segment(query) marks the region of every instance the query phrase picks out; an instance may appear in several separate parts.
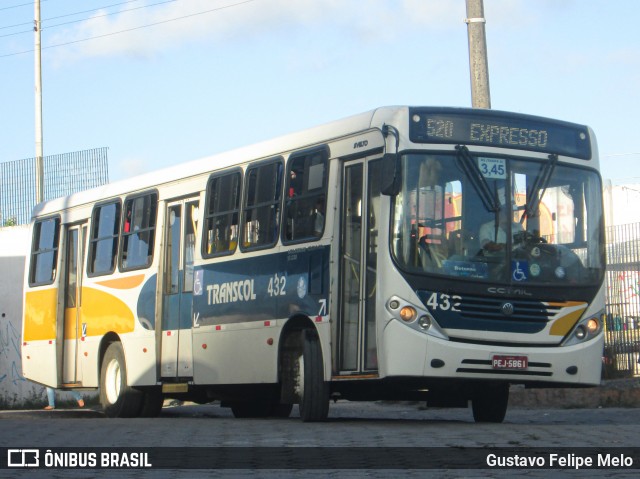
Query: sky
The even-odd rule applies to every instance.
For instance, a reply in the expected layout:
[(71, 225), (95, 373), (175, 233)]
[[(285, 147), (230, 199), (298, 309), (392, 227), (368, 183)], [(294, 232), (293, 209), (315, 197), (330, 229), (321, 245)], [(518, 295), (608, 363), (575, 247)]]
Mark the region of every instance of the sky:
[[(387, 105), (471, 106), (467, 27), (465, 0), (49, 0), (41, 0), (44, 155), (50, 155), (108, 146), (109, 176), (112, 181), (226, 151)], [(639, 0), (484, 0), (492, 108), (561, 119), (592, 126), (598, 139), (603, 178), (618, 184), (640, 183), (640, 36), (637, 25)], [(35, 157), (35, 127), (33, 3), (26, 0), (0, 0), (0, 162)]]

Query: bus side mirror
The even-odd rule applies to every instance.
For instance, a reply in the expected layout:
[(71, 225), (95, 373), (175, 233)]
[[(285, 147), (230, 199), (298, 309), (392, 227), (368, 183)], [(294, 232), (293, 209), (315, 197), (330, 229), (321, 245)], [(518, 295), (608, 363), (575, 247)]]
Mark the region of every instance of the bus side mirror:
[(401, 186), (401, 177), (400, 160), (398, 154), (388, 153), (382, 157), (381, 180), (381, 194), (389, 196), (394, 196), (399, 193)]

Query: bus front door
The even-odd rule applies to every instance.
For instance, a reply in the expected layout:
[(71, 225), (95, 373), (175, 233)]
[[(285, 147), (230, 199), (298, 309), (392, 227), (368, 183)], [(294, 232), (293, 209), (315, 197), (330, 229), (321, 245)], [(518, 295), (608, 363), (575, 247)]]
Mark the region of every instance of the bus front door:
[(340, 253), (340, 287), (338, 371), (340, 375), (365, 374), (376, 374), (378, 369), (376, 332), (375, 299), (377, 272), (378, 231), (380, 200), (380, 161), (369, 161), (359, 160), (344, 164), (342, 188), (341, 234)]
[(64, 314), (62, 332), (63, 336), (62, 363), (62, 381), (63, 385), (76, 384), (81, 381), (80, 373), (78, 369), (78, 342), (84, 334), (82, 330), (81, 305), (82, 301), (82, 276), (84, 260), (85, 240), (87, 233), (87, 225), (73, 225), (66, 228), (65, 266), (64, 301)]
[(193, 378), (193, 361), (191, 320), (193, 288), (193, 268), (198, 212), (198, 200), (186, 199), (167, 203), (164, 241), (165, 247), (163, 281), (163, 303), (161, 353), (161, 377), (166, 378)]

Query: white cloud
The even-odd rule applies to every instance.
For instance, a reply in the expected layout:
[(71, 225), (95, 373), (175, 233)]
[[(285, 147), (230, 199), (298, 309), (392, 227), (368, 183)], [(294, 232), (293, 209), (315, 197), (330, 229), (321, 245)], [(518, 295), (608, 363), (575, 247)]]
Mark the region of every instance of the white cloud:
[[(91, 19), (52, 37), (50, 44), (70, 43), (57, 54), (65, 58), (82, 58), (98, 56), (150, 56), (167, 49), (195, 42), (216, 41), (269, 34), (278, 34), (287, 30), (315, 28), (329, 24), (342, 29), (360, 41), (383, 40), (393, 36), (398, 29), (417, 26), (438, 29), (459, 29), (465, 13), (463, 0), (251, 0), (178, 0), (167, 4), (104, 16), (104, 11), (96, 12)], [(82, 41), (88, 38), (96, 38), (89, 41)]]
[(116, 164), (110, 166), (111, 180), (119, 180), (125, 178), (129, 178), (140, 175), (149, 171), (149, 164), (153, 164), (149, 160), (139, 157), (125, 157), (118, 160)]

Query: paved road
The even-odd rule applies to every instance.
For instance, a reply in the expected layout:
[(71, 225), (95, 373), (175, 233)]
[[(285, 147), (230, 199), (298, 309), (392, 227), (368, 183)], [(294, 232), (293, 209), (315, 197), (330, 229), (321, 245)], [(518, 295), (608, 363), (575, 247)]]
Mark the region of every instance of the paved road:
[[(229, 410), (212, 405), (164, 408), (161, 417), (154, 419), (107, 419), (97, 412), (89, 410), (69, 410), (17, 412), (0, 411), (0, 446), (14, 448), (40, 447), (207, 447), (342, 447), (350, 449), (357, 447), (447, 447), (455, 449), (435, 450), (435, 454), (449, 453), (463, 448), (522, 447), (540, 447), (552, 452), (558, 448), (573, 447), (615, 448), (620, 447), (640, 447), (640, 409), (510, 409), (503, 424), (474, 424), (469, 410), (425, 410), (416, 404), (355, 403), (341, 402), (331, 406), (329, 422), (321, 423), (303, 423), (296, 417), (285, 419), (234, 419)], [(85, 470), (30, 471), (30, 477), (168, 477), (334, 477), (338, 478), (367, 477), (512, 477), (516, 474), (528, 477), (638, 477), (640, 469), (611, 468), (604, 470), (469, 470), (459, 469), (432, 471), (418, 470), (310, 470), (304, 471), (263, 469), (258, 471), (237, 469), (212, 471), (194, 470), (115, 471)], [(0, 471), (0, 477), (27, 477), (27, 473), (17, 474), (13, 471)], [(295, 408), (292, 416), (298, 416)]]

